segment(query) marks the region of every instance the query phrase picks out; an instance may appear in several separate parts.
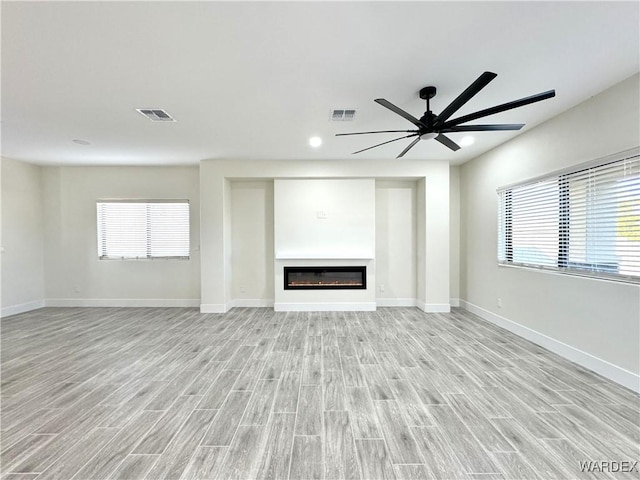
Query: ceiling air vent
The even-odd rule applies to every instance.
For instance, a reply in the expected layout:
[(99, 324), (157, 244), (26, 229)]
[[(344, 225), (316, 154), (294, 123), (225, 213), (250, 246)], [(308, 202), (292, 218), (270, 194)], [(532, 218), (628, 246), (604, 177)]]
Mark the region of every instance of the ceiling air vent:
[(333, 109), (331, 115), (331, 121), (353, 121), (356, 111), (355, 109)]
[(152, 121), (157, 122), (176, 122), (165, 110), (161, 109), (135, 109), (140, 113)]

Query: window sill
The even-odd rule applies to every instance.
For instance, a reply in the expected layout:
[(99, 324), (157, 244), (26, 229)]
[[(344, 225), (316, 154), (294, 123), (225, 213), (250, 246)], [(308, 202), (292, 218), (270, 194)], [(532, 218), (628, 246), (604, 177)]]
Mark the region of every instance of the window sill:
[(499, 268), (503, 268), (518, 269), (538, 272), (542, 273), (562, 276), (567, 277), (577, 277), (590, 280), (601, 281), (610, 283), (630, 285), (640, 286), (640, 278), (638, 279), (626, 277), (618, 277), (620, 278), (613, 277), (592, 275), (587, 273), (569, 270), (566, 271), (562, 270), (557, 270), (549, 268), (514, 264), (507, 264), (499, 262), (497, 264)]

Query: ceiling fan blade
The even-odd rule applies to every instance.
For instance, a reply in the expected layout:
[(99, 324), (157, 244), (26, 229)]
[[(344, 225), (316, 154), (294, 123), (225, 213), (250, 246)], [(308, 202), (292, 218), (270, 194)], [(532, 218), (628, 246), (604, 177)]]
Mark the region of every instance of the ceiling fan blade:
[(453, 126), (449, 128), (440, 129), (440, 133), (459, 132), (487, 131), (515, 130), (519, 130), (526, 124), (487, 124), (485, 125), (465, 125)]
[(428, 128), (426, 125), (412, 115), (396, 106), (384, 99), (375, 99), (374, 101), (379, 104), (389, 109), (395, 113), (401, 116), (415, 125), (420, 128)]
[(420, 137), (418, 137), (407, 146), (396, 158), (400, 158), (404, 156), (408, 151), (420, 141)]
[(340, 133), (335, 135), (335, 136), (339, 136), (360, 135), (365, 134), (386, 133), (410, 133), (417, 132), (417, 130), (390, 130), (386, 131), (374, 131), (364, 132), (344, 133)]
[(435, 139), (437, 141), (454, 151), (460, 150), (460, 146), (458, 145), (453, 141), (444, 135), (443, 134), (439, 134)]
[(495, 78), (498, 77), (496, 73), (486, 71), (482, 74), (466, 89), (443, 110), (434, 120), (435, 125), (441, 125), (482, 89)]
[(353, 154), (355, 154), (363, 152), (383, 145), (386, 144), (400, 140), (419, 135), (416, 133), (409, 135), (391, 140), (363, 149), (352, 153)]
[(453, 126), (483, 117), (498, 113), (523, 106), (547, 99), (555, 96), (555, 90), (551, 90), (544, 92), (520, 99), (483, 110), (467, 115), (448, 121), (441, 125), (442, 129), (449, 128)]

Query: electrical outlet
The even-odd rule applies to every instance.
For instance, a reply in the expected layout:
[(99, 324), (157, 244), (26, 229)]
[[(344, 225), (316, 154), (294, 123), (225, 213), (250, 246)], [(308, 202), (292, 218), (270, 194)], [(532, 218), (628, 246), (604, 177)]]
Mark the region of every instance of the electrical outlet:
[(245, 293), (245, 287), (243, 286), (240, 287), (240, 292), (243, 293)]
[(385, 286), (386, 285), (383, 284), (379, 285), (379, 290), (380, 292), (384, 292), (385, 290)]
[(502, 300), (501, 298), (497, 298), (497, 304), (498, 308), (502, 308), (503, 304), (502, 306)]

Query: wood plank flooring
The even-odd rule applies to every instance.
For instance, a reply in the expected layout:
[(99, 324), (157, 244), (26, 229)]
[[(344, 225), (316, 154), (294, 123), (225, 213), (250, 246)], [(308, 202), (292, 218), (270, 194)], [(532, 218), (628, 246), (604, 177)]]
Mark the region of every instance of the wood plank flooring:
[[(236, 308), (225, 314), (201, 314), (196, 309), (160, 308), (47, 308), (1, 319), (1, 479), (63, 479), (86, 480), (113, 479), (363, 479), (640, 479), (638, 472), (614, 472), (640, 460), (640, 399), (636, 394), (460, 309), (448, 314), (426, 314), (414, 308), (381, 308), (376, 312), (277, 313), (265, 308)], [(579, 462), (610, 462), (605, 472), (583, 473)]]

